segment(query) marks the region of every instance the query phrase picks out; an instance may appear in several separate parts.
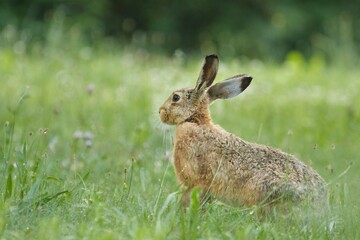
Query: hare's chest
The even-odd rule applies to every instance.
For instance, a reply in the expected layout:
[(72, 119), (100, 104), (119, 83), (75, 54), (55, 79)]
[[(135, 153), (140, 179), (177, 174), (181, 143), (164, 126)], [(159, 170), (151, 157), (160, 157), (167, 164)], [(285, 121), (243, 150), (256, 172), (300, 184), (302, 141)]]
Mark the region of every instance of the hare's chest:
[(177, 138), (175, 143), (174, 150), (174, 165), (177, 176), (182, 183), (187, 186), (195, 185), (201, 181), (202, 182), (207, 179), (212, 178), (207, 175), (212, 175), (210, 160), (209, 156), (212, 150), (211, 145), (207, 140), (207, 137), (200, 135), (198, 135), (195, 137), (188, 136), (183, 138)]
[(174, 165), (176, 173), (180, 181), (187, 185), (195, 184), (200, 181), (208, 183), (208, 179), (212, 179), (212, 177), (217, 168), (216, 161), (221, 158), (219, 150), (216, 146), (219, 138), (217, 129), (211, 125), (200, 125), (193, 123), (184, 123), (176, 127), (176, 136), (174, 148)]
[(190, 141), (185, 140), (181, 140), (176, 142), (174, 149), (174, 166), (176, 174), (179, 179), (184, 185), (189, 186), (195, 184), (198, 180), (200, 170), (198, 162), (198, 157), (199, 152), (194, 149), (194, 143)]

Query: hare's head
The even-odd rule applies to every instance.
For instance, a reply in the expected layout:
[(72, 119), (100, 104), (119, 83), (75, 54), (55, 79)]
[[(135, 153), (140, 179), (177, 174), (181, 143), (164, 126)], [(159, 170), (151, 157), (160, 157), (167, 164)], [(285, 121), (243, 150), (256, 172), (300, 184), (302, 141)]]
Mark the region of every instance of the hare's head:
[(228, 99), (236, 96), (246, 89), (253, 78), (247, 75), (238, 75), (225, 80), (212, 86), (211, 86), (216, 76), (219, 63), (218, 57), (215, 55), (210, 55), (205, 57), (204, 63), (198, 79), (195, 88), (186, 88), (177, 90), (173, 92), (160, 108), (159, 112), (161, 121), (168, 124), (179, 124), (187, 121), (189, 122), (206, 123), (210, 121), (210, 117), (208, 107), (211, 102), (217, 99)]

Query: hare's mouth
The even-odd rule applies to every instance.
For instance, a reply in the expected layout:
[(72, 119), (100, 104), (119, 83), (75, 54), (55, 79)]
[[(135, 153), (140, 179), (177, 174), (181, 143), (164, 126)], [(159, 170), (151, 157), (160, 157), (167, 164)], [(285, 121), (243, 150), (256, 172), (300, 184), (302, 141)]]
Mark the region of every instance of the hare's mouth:
[(165, 123), (167, 123), (169, 119), (167, 112), (165, 108), (160, 108), (159, 112), (160, 118), (161, 121)]
[(177, 124), (176, 120), (177, 119), (173, 117), (172, 114), (170, 114), (168, 110), (164, 108), (160, 108), (159, 112), (160, 116), (160, 120), (164, 123), (170, 125), (175, 125)]

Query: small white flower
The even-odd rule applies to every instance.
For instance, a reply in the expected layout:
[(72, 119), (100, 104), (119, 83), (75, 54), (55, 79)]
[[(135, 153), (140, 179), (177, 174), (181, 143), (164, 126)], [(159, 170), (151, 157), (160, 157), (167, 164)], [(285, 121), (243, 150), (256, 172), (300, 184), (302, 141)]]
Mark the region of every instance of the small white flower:
[(90, 96), (94, 91), (95, 87), (95, 85), (93, 84), (89, 84), (87, 87), (87, 91)]
[(74, 132), (73, 137), (76, 139), (81, 139), (85, 136), (83, 136), (83, 132), (79, 130), (78, 130)]
[(86, 140), (85, 143), (86, 147), (90, 148), (92, 145), (92, 141), (90, 140)]
[(88, 132), (85, 132), (84, 137), (86, 140), (92, 140), (93, 139), (93, 135), (90, 131), (86, 131)]

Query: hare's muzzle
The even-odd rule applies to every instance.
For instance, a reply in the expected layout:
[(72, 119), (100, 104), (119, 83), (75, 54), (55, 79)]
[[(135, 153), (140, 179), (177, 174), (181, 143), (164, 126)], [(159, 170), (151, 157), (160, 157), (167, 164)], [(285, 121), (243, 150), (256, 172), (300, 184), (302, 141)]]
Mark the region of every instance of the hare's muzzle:
[(166, 123), (167, 119), (167, 115), (166, 110), (164, 107), (160, 107), (159, 111), (160, 119), (162, 122)]

